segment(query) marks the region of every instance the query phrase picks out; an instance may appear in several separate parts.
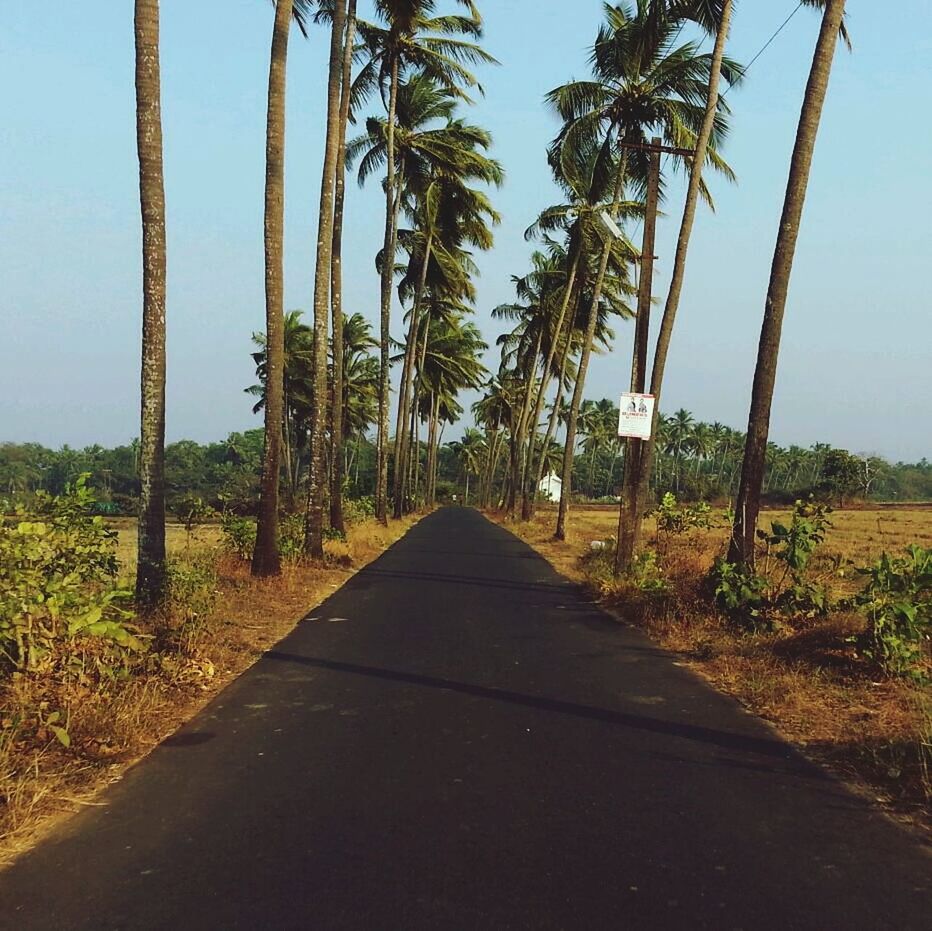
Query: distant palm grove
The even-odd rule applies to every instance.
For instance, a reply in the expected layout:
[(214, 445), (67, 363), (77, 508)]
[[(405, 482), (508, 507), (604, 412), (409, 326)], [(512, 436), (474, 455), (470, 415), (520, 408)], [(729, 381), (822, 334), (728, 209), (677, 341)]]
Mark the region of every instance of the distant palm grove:
[[(142, 393), (139, 441), (120, 449), (48, 450), (30, 444), (0, 447), (0, 489), (16, 494), (40, 488), (55, 489), (87, 470), (105, 508), (139, 514), (137, 606), (156, 607), (165, 592), (165, 514), (193, 498), (258, 518), (252, 572), (263, 577), (280, 572), (278, 523), (283, 514), (304, 514), (304, 555), (320, 559), (325, 535), (344, 533), (346, 499), (367, 499), (383, 523), (452, 496), (530, 519), (547, 475), (560, 490), (553, 534), (567, 538), (573, 499), (620, 501), (618, 572), (633, 559), (642, 520), (657, 493), (738, 500), (729, 559), (751, 567), (761, 496), (786, 497), (810, 491), (847, 496), (923, 499), (932, 496), (928, 464), (896, 465), (819, 446), (781, 449), (768, 438), (781, 327), (814, 146), (839, 36), (847, 42), (844, 0), (805, 0), (821, 17), (797, 134), (768, 290), (746, 431), (699, 422), (688, 411), (660, 414), (664, 378), (697, 210), (713, 200), (712, 184), (737, 180), (724, 152), (733, 123), (725, 94), (746, 80), (747, 68), (727, 56), (733, 0), (637, 0), (605, 5), (590, 48), (590, 74), (550, 90), (543, 103), (555, 116), (555, 137), (540, 157), (549, 163), (559, 201), (527, 217), (526, 239), (535, 243), (530, 267), (514, 275), (514, 301), (490, 310), (508, 329), (497, 341), (498, 364), (488, 364), (489, 346), (471, 318), (476, 308), (477, 253), (493, 248), (496, 189), (508, 180), (488, 131), (470, 120), (470, 106), (482, 90), (477, 71), (498, 64), (484, 49), (481, 13), (474, 0), (373, 0), (358, 12), (356, 0), (277, 0), (271, 9), (264, 214), (265, 328), (254, 336), (255, 384), (245, 387), (264, 426), (205, 447), (187, 441), (165, 445), (166, 332), (173, 326), (164, 283), (171, 258), (165, 236), (158, 0), (135, 0), (136, 108), (143, 251)], [(313, 293), (306, 313), (285, 310), (284, 235), (287, 67), (296, 32), (305, 37), (317, 25), (329, 35)], [(382, 189), (382, 248), (354, 278), (371, 280), (372, 305), (343, 312), (344, 209), (349, 176)], [(651, 439), (618, 439), (615, 400), (585, 400), (591, 354), (612, 352), (623, 329), (633, 337), (631, 362), (618, 360), (626, 389), (656, 397)], [(676, 171), (687, 181), (668, 294), (652, 293), (653, 223), (659, 205), (678, 216), (681, 206), (667, 202), (667, 180)], [(465, 414), (463, 392), (473, 392), (473, 426), (452, 428)], [(653, 304), (660, 312), (654, 328), (648, 318)]]

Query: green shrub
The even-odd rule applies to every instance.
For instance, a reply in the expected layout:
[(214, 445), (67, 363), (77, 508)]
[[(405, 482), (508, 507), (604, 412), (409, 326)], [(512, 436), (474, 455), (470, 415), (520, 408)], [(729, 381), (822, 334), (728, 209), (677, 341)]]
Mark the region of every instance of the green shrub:
[[(664, 576), (656, 553), (652, 551), (644, 551), (636, 555), (629, 571), (624, 575), (624, 581), (642, 593), (653, 595), (665, 594), (670, 587)], [(616, 541), (613, 536), (600, 541), (593, 541), (588, 552), (582, 556), (580, 561), (588, 578), (604, 589), (614, 584), (614, 570), (616, 547)]]
[(366, 520), (371, 519), (375, 516), (375, 502), (373, 496), (366, 496), (358, 498), (346, 498), (343, 502), (343, 512), (346, 525), (360, 523)]
[(766, 604), (766, 579), (743, 567), (730, 562), (723, 557), (719, 557), (715, 561), (709, 576), (709, 584), (712, 589), (715, 605), (729, 618), (752, 628), (765, 624), (764, 615)]
[(696, 529), (709, 529), (713, 524), (713, 518), (710, 506), (704, 501), (698, 501), (688, 505), (678, 504), (674, 493), (668, 492), (663, 495), (660, 503), (654, 513), (656, 518), (659, 533), (670, 535), (681, 535)]
[[(93, 515), (94, 495), (87, 485), (87, 475), (83, 475), (59, 497), (38, 491), (29, 506), (22, 505), (13, 510), (13, 519), (0, 523), (0, 650), (11, 666), (23, 673), (70, 669), (83, 640), (99, 638), (117, 651), (142, 652), (146, 646), (128, 622), (133, 615), (126, 605), (132, 594), (117, 586), (116, 533), (106, 527), (101, 517)], [(107, 657), (97, 658), (106, 665)]]
[(784, 565), (784, 570), (771, 596), (774, 606), (784, 614), (812, 616), (826, 613), (829, 607), (828, 593), (824, 587), (814, 583), (807, 575), (812, 557), (817, 549), (824, 541), (827, 530), (832, 526), (829, 517), (832, 508), (809, 501), (796, 500), (790, 526), (777, 521), (772, 522), (770, 533), (758, 530), (758, 537), (766, 543), (768, 555)]
[(907, 548), (905, 555), (897, 557), (883, 553), (874, 565), (858, 570), (868, 580), (865, 589), (854, 601), (867, 613), (868, 629), (862, 643), (864, 653), (879, 662), (888, 672), (924, 679), (927, 674), (923, 660), (932, 637), (932, 549), (914, 545)]
[(221, 519), (221, 526), (223, 537), (223, 545), (229, 551), (246, 560), (251, 558), (256, 543), (256, 523), (253, 519), (239, 515), (228, 510), (223, 512)]
[(830, 606), (827, 589), (810, 578), (811, 560), (831, 524), (829, 520), (830, 508), (807, 501), (796, 500), (790, 525), (774, 520), (769, 531), (759, 530), (757, 535), (766, 545), (766, 551), (761, 560), (763, 567), (759, 573), (731, 563), (723, 557), (717, 558), (707, 580), (716, 606), (731, 619), (753, 629), (780, 627), (780, 616), (810, 617), (827, 613)]

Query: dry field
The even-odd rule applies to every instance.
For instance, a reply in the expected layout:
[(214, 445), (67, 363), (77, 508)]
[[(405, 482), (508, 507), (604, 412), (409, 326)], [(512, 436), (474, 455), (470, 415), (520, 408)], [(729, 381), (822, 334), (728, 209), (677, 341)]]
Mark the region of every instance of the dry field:
[[(218, 524), (207, 524), (197, 527), (189, 534), (181, 523), (166, 523), (166, 547), (169, 555), (178, 555), (189, 549), (217, 546), (221, 542), (222, 533)], [(137, 523), (135, 518), (114, 518), (107, 522), (118, 534), (117, 556), (120, 562), (122, 575), (132, 577), (135, 571), (137, 546)]]
[[(821, 550), (823, 557), (840, 557), (857, 565), (864, 565), (877, 558), (882, 550), (892, 553), (901, 551), (911, 542), (932, 548), (932, 507), (914, 506), (865, 508), (837, 510), (830, 516), (832, 527)], [(593, 541), (617, 535), (617, 508), (604, 506), (577, 506), (570, 510), (568, 525), (572, 542), (588, 545)], [(730, 530), (722, 510), (715, 513), (717, 527), (696, 533), (690, 543), (708, 557), (710, 566), (713, 557), (724, 550)], [(533, 523), (538, 532), (551, 531), (556, 518), (555, 509), (541, 509)], [(766, 510), (761, 513), (760, 527), (768, 530), (772, 520), (788, 522), (792, 516), (790, 510)], [(656, 527), (652, 518), (645, 521), (645, 540), (652, 541), (656, 534)]]
[[(846, 779), (855, 789), (886, 806), (889, 811), (932, 834), (932, 772), (932, 694), (905, 681), (887, 678), (858, 654), (850, 639), (864, 629), (864, 618), (850, 612), (837, 612), (770, 634), (748, 634), (730, 627), (700, 596), (700, 582), (716, 556), (724, 551), (728, 530), (722, 513), (714, 530), (695, 532), (679, 539), (658, 541), (653, 521), (647, 521), (643, 543), (658, 550), (672, 592), (664, 598), (649, 598), (628, 586), (607, 584), (588, 578), (581, 557), (590, 552), (590, 543), (617, 534), (616, 508), (579, 506), (569, 512), (570, 541), (553, 541), (554, 509), (542, 509), (528, 525), (496, 518), (545, 556), (561, 573), (586, 585), (620, 621), (638, 626), (719, 689), (734, 696), (806, 752)], [(912, 542), (932, 547), (932, 507), (906, 506), (836, 511), (819, 559), (813, 560), (813, 573), (836, 595), (848, 594), (861, 583), (853, 568), (877, 559), (881, 551), (898, 552)], [(769, 521), (789, 517), (788, 511), (764, 511), (760, 526), (769, 529)]]

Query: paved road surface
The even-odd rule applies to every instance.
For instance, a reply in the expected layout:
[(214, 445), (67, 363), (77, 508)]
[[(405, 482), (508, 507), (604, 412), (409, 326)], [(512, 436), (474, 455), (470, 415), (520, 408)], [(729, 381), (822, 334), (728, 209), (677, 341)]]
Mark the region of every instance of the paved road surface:
[(519, 540), (468, 509), (446, 509), (435, 514), (312, 613), (298, 629), (106, 795), (107, 807), (88, 810), (0, 879), (0, 926), (12, 929), (460, 929), (779, 929), (932, 928), (932, 862), (910, 838), (808, 765), (730, 700), (712, 691), (638, 634), (613, 624)]

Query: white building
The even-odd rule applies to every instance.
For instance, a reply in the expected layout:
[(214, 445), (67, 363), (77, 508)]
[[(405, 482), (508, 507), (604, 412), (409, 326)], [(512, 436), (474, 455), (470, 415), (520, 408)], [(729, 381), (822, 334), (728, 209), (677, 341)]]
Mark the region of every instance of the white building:
[(562, 489), (562, 480), (556, 473), (551, 472), (541, 479), (539, 486), (539, 491), (541, 496), (544, 500), (559, 501)]

